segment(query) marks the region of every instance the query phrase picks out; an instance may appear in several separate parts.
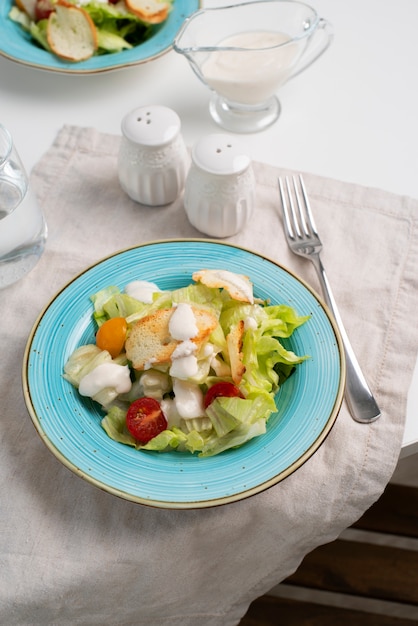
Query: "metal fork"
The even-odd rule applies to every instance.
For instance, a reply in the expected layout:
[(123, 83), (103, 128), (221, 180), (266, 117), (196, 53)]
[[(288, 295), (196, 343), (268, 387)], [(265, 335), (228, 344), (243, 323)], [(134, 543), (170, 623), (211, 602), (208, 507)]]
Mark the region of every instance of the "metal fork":
[(376, 420), (382, 414), (361, 370), (347, 335), (320, 257), (322, 246), (315, 224), (302, 176), (299, 176), (299, 187), (295, 176), (292, 176), (293, 189), (287, 176), (284, 181), (279, 177), (279, 187), (283, 211), (285, 235), (290, 249), (296, 254), (311, 260), (315, 267), (322, 287), (324, 299), (333, 314), (341, 335), (344, 347), (346, 360), (346, 382), (345, 395), (348, 407), (353, 418), (357, 421), (363, 423), (370, 423)]

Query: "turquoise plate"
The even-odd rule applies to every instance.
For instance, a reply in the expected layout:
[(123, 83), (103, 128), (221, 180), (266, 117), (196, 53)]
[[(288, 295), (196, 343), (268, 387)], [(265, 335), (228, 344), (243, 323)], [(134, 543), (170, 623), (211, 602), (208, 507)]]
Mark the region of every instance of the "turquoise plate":
[[(23, 369), (23, 383), (26, 404), (36, 429), (50, 451), (66, 466), (79, 476), (108, 492), (134, 502), (165, 508), (181, 509), (209, 507), (239, 500), (271, 487), (292, 473), (314, 453), (325, 439), (336, 419), (342, 402), (345, 374), (345, 365), (340, 337), (327, 312), (312, 290), (288, 270), (259, 254), (228, 244), (204, 240), (189, 239), (155, 242), (121, 251), (97, 263), (76, 277), (59, 292), (41, 314), (31, 332), (26, 348)], [(277, 394), (278, 412), (269, 419), (266, 433), (237, 448), (209, 458), (199, 458), (188, 453), (139, 451), (111, 440), (101, 426), (101, 410), (95, 403), (82, 397), (62, 376), (64, 365), (71, 353), (80, 345), (93, 342), (95, 332), (90, 295), (100, 289), (113, 284), (122, 288), (130, 281), (140, 279), (156, 282), (163, 291), (191, 284), (193, 271), (206, 268), (220, 268), (248, 275), (254, 284), (254, 294), (260, 298), (293, 306), (301, 314), (311, 314), (311, 319), (293, 333), (285, 345), (297, 353), (310, 355), (310, 359), (299, 365)]]
[(119, 69), (147, 62), (160, 56), (171, 49), (173, 41), (185, 19), (199, 8), (200, 4), (199, 0), (174, 0), (172, 10), (166, 21), (160, 25), (155, 25), (153, 36), (145, 42), (134, 48), (117, 53), (95, 56), (85, 61), (75, 63), (66, 61), (43, 49), (35, 44), (29, 35), (20, 26), (9, 19), (8, 14), (12, 5), (14, 4), (13, 0), (4, 0), (0, 5), (0, 54), (14, 61), (40, 69), (62, 73), (83, 74), (89, 74)]

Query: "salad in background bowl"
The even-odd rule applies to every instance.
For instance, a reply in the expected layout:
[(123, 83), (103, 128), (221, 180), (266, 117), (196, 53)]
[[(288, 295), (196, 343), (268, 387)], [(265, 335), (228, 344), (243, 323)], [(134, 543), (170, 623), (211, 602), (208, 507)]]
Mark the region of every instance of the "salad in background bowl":
[(146, 62), (156, 58), (171, 49), (174, 38), (185, 19), (199, 7), (199, 0), (119, 0), (115, 2), (107, 0), (6, 0), (0, 4), (0, 54), (12, 60), (35, 68), (66, 73), (83, 74), (114, 70)]
[(36, 44), (63, 59), (75, 62), (86, 60), (94, 55), (114, 53), (133, 48), (147, 40), (153, 33), (153, 25), (162, 23), (168, 18), (172, 0), (16, 0), (9, 13), (9, 18), (19, 24), (32, 38)]

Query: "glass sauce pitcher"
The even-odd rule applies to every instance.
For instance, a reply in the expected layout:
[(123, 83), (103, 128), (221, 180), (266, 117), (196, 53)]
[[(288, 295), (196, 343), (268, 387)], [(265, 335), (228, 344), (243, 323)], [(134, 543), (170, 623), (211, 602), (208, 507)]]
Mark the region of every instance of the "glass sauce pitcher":
[(186, 19), (174, 42), (174, 50), (186, 57), (197, 76), (214, 92), (209, 107), (213, 119), (222, 127), (233, 132), (254, 132), (262, 130), (276, 121), (280, 114), (280, 104), (275, 94), (282, 85), (311, 65), (329, 46), (332, 40), (331, 26), (327, 20), (320, 18), (312, 7), (294, 0), (258, 0), (228, 6), (199, 10)]

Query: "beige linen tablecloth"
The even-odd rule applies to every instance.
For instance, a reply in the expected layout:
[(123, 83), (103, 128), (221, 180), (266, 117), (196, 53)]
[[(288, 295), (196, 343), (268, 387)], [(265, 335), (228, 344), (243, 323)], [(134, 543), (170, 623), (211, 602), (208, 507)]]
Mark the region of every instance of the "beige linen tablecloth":
[[(157, 239), (201, 236), (187, 221), (181, 201), (158, 210), (137, 205), (120, 190), (117, 175), (119, 137), (101, 134), (90, 128), (64, 127), (33, 172), (32, 179), (50, 228), (46, 251), (35, 269), (20, 282), (1, 292), (1, 394), (0, 623), (6, 625), (113, 626), (233, 626), (239, 622), (250, 602), (293, 572), (308, 551), (335, 538), (377, 499), (392, 475), (400, 452), (406, 409), (406, 399), (418, 348), (418, 231), (418, 201), (306, 174), (305, 178), (324, 245), (323, 259), (352, 344), (383, 411), (382, 418), (368, 427), (354, 422), (344, 406), (326, 442), (299, 470), (271, 489), (243, 501), (209, 509), (178, 511), (150, 508), (116, 498), (82, 480), (58, 462), (38, 437), (26, 410), (21, 387), (21, 367), (27, 336), (40, 311), (65, 283), (90, 264), (122, 248)], [(278, 169), (255, 162), (257, 185), (255, 217), (248, 227), (229, 241), (262, 253), (295, 271), (319, 290), (312, 265), (288, 252), (282, 231), (277, 186)]]

